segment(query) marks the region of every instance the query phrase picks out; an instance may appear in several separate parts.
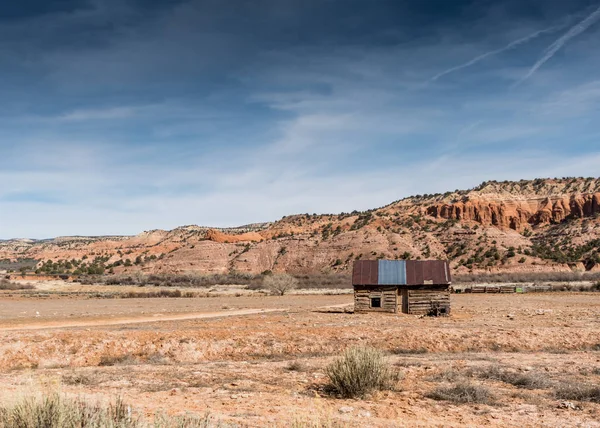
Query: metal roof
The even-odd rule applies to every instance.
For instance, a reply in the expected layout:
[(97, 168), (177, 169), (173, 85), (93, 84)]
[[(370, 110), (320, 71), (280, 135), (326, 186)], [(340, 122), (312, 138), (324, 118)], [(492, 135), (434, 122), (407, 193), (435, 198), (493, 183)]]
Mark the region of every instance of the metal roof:
[(404, 285), (409, 286), (434, 284), (437, 285), (445, 285), (451, 283), (451, 276), (448, 262), (437, 260), (420, 261), (412, 260), (358, 260), (354, 262), (353, 271), (353, 285)]

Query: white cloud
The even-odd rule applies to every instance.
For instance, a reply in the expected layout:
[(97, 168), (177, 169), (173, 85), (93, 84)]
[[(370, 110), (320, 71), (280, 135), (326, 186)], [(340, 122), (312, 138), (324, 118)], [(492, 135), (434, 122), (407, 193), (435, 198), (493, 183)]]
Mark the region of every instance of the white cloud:
[(85, 109), (77, 110), (64, 114), (59, 117), (59, 120), (70, 121), (108, 120), (112, 120), (129, 118), (135, 115), (136, 109), (132, 107), (110, 107), (112, 108), (100, 109)]

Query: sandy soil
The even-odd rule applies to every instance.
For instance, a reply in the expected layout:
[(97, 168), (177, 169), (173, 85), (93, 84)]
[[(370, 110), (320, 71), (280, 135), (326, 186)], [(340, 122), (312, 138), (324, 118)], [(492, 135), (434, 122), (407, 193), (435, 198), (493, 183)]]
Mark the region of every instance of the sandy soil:
[[(104, 401), (119, 394), (138, 411), (152, 416), (155, 412), (212, 414), (216, 419), (239, 426), (432, 426), (600, 426), (600, 403), (560, 399), (555, 395), (559, 384), (600, 385), (600, 293), (552, 293), (518, 295), (452, 295), (452, 316), (447, 318), (420, 318), (406, 315), (352, 314), (343, 312), (343, 307), (352, 301), (351, 296), (217, 297), (201, 299), (66, 299), (0, 298), (0, 374), (0, 399), (8, 402), (32, 391), (57, 390)], [(345, 400), (326, 394), (324, 367), (346, 347), (361, 344), (374, 346), (389, 353), (389, 361), (402, 376), (394, 391), (376, 393), (364, 400)], [(466, 381), (488, 388), (494, 398), (484, 404), (461, 404), (427, 398), (433, 389)], [(544, 379), (546, 385), (529, 389), (475, 375), (495, 367)], [(66, 322), (95, 322), (91, 325), (58, 329), (25, 330), (29, 326)], [(107, 325), (106, 321), (148, 319), (157, 313), (164, 317), (163, 321)], [(212, 313), (216, 318), (165, 319)], [(252, 310), (288, 308), (281, 312), (248, 313)]]
[(0, 295), (0, 328), (11, 327), (44, 321), (51, 322), (68, 320), (73, 323), (86, 320), (94, 320), (101, 321), (109, 319), (126, 320), (133, 318), (164, 317), (170, 314), (187, 314), (193, 317), (199, 313), (248, 309), (275, 309), (288, 308), (295, 310), (308, 310), (320, 306), (332, 305), (352, 302), (352, 296), (307, 295), (297, 296), (287, 295), (282, 297), (270, 296), (241, 296), (237, 297), (219, 296), (208, 298), (158, 298), (106, 299), (81, 298), (77, 296), (66, 298), (52, 298), (44, 299), (20, 296), (8, 297)]

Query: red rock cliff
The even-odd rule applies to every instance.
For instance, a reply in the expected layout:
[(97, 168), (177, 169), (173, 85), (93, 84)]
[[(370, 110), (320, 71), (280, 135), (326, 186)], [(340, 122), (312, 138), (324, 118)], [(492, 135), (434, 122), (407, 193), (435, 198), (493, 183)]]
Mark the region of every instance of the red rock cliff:
[(484, 225), (489, 225), (517, 230), (522, 230), (528, 226), (536, 226), (542, 224), (559, 223), (565, 219), (591, 217), (600, 213), (600, 192), (590, 194), (575, 194), (569, 196), (513, 200), (474, 198), (466, 197), (460, 201), (452, 203), (437, 203), (426, 208), (426, 213), (437, 218), (453, 219), (461, 221), (474, 221)]

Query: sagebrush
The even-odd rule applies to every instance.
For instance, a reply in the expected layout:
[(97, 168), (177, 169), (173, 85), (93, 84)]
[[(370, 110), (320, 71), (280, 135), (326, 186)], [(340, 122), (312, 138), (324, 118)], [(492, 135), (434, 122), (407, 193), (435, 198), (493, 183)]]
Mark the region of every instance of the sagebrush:
[(105, 406), (90, 403), (81, 399), (70, 399), (55, 393), (38, 398), (32, 397), (26, 398), (12, 406), (0, 406), (0, 428), (144, 428), (148, 427), (161, 428), (210, 428), (222, 426), (221, 424), (214, 422), (210, 416), (199, 417), (192, 415), (187, 415), (172, 417), (160, 414), (155, 416), (153, 421), (144, 420), (136, 415), (134, 411), (119, 398)]
[(386, 390), (393, 389), (395, 382), (398, 378), (392, 370), (383, 353), (377, 349), (366, 347), (356, 347), (346, 350), (342, 357), (336, 360), (326, 367), (326, 373), (330, 382), (330, 388), (336, 393), (346, 398), (362, 397), (376, 390)]

